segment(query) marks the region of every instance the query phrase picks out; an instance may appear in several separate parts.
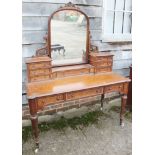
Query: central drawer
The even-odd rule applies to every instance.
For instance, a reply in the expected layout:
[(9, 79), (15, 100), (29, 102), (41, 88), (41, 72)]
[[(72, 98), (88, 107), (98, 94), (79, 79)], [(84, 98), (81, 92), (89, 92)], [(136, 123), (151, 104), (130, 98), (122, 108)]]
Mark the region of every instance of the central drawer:
[(70, 70), (68, 70), (64, 71), (64, 76), (76, 75), (81, 74), (89, 73), (89, 68), (81, 68), (83, 69)]
[(103, 93), (103, 88), (101, 87), (97, 88), (93, 88), (80, 91), (73, 92), (67, 93), (67, 100), (72, 100), (86, 97), (98, 95)]
[(112, 71), (112, 67), (97, 67), (96, 66), (95, 71), (100, 73), (101, 72), (111, 72)]

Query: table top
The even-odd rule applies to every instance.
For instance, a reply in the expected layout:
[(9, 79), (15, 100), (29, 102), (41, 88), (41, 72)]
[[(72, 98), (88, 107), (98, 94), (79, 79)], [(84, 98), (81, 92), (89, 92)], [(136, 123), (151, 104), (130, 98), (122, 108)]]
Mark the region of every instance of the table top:
[(67, 77), (62, 78), (58, 79), (35, 82), (31, 82), (26, 84), (27, 95), (28, 99), (33, 99), (39, 97), (57, 94), (80, 90), (92, 88), (114, 84), (126, 82), (130, 82), (130, 78), (126, 78), (118, 74), (111, 72), (107, 72), (109, 73), (92, 74), (82, 75)]

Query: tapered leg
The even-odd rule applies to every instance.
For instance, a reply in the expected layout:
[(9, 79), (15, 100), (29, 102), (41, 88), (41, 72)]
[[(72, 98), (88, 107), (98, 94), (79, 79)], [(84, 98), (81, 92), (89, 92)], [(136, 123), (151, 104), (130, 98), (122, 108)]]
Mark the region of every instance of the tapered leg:
[(123, 123), (124, 119), (124, 116), (126, 109), (125, 110), (127, 99), (127, 95), (123, 95), (122, 97), (121, 106), (120, 119), (120, 124), (123, 128), (124, 124), (124, 121)]
[(35, 152), (38, 152), (39, 146), (39, 136), (38, 123), (38, 116), (37, 115), (35, 116), (31, 116), (32, 129), (33, 133), (36, 146)]
[(39, 135), (38, 122), (37, 107), (35, 100), (36, 99), (30, 99), (29, 102), (30, 114), (31, 116), (30, 117), (32, 125), (32, 129), (35, 142), (36, 146), (35, 152), (37, 153), (39, 149)]
[(105, 96), (103, 93), (101, 96), (101, 110), (103, 110), (103, 104)]

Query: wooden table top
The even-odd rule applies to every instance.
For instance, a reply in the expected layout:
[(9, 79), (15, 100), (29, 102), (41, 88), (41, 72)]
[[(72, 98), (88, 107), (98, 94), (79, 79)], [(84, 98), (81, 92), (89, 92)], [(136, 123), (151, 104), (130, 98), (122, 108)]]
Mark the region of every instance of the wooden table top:
[(95, 74), (81, 75), (69, 77), (65, 77), (60, 79), (49, 80), (36, 82), (31, 82), (26, 84), (27, 94), (28, 99), (32, 99), (38, 97), (44, 96), (57, 94), (64, 93), (68, 92), (81, 90), (86, 89), (93, 88), (101, 86), (105, 86), (107, 85), (120, 83), (125, 82), (130, 82), (130, 79), (126, 78), (122, 76), (112, 72), (110, 72), (106, 73)]

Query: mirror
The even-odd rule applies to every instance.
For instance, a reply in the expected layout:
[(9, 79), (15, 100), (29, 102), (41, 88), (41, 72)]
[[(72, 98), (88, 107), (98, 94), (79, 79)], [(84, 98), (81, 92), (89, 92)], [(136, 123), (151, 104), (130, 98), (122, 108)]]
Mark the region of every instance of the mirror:
[(86, 53), (87, 49), (87, 20), (85, 16), (80, 12), (75, 10), (63, 10), (56, 12), (53, 16), (50, 23), (51, 43), (51, 49), (52, 65), (55, 66), (69, 65), (74, 64), (78, 64), (87, 63)]

